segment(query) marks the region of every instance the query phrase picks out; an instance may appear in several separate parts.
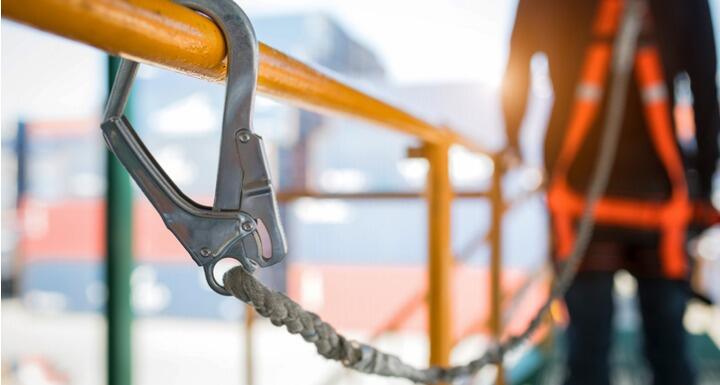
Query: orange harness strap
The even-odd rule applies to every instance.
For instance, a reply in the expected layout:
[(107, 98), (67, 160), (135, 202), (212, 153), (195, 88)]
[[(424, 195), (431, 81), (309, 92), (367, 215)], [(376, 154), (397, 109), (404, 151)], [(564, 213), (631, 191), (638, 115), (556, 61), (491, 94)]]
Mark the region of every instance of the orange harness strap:
[[(595, 221), (602, 224), (643, 229), (656, 229), (661, 232), (660, 254), (663, 273), (669, 278), (684, 278), (689, 272), (684, 250), (686, 229), (692, 217), (692, 212), (681, 158), (673, 136), (671, 109), (659, 55), (655, 46), (644, 46), (637, 51), (635, 61), (635, 72), (642, 96), (646, 121), (654, 147), (670, 179), (672, 187), (671, 198), (664, 202), (656, 202), (606, 197), (598, 201), (594, 211)], [(570, 254), (575, 241), (575, 223), (582, 214), (585, 204), (585, 198), (571, 189), (567, 180), (568, 172), (592, 124), (596, 120), (609, 71), (612, 49), (608, 42), (617, 29), (622, 8), (622, 0), (604, 0), (600, 5), (592, 33), (598, 41), (588, 48), (568, 127), (567, 135), (559, 154), (548, 192), (548, 199), (556, 237), (558, 258), (562, 260)]]

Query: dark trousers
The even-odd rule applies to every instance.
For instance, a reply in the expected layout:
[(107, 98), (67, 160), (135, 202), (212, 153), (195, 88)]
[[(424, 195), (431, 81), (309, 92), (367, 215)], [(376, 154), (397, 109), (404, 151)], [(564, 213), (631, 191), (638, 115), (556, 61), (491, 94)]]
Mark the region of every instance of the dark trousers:
[[(580, 272), (566, 294), (565, 298), (570, 317), (570, 322), (567, 330), (568, 340), (568, 353), (566, 385), (610, 385), (609, 357), (613, 327), (613, 312), (614, 308), (612, 294), (614, 274), (609, 272)], [(687, 355), (686, 334), (682, 321), (688, 297), (688, 291), (685, 283), (663, 279), (638, 278), (638, 294), (644, 334), (644, 351), (653, 374), (653, 385), (692, 385), (695, 381), (694, 371)]]

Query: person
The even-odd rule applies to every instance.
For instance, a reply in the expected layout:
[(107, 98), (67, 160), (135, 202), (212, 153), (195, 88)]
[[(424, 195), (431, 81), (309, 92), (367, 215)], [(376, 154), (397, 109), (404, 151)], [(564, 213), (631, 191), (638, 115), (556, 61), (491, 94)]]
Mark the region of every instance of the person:
[[(682, 321), (689, 294), (688, 280), (692, 268), (685, 249), (690, 230), (691, 202), (710, 202), (713, 175), (718, 159), (718, 134), (720, 126), (716, 80), (717, 65), (710, 9), (707, 0), (650, 0), (646, 4), (642, 31), (638, 39), (632, 80), (628, 89), (621, 135), (608, 187), (595, 212), (595, 230), (577, 276), (564, 297), (569, 315), (566, 384), (610, 384), (609, 352), (611, 347), (613, 308), (612, 291), (615, 272), (624, 268), (637, 279), (639, 304), (643, 327), (644, 351), (656, 384), (693, 384), (696, 375), (687, 353), (686, 333)], [(622, 18), (623, 2), (618, 0), (519, 0), (510, 46), (510, 53), (502, 88), (502, 100), (510, 153), (519, 153), (519, 134), (528, 98), (530, 78), (529, 65), (534, 54), (546, 54), (554, 98), (544, 143), (546, 169), (548, 177), (548, 200), (552, 223), (556, 261), (561, 262), (572, 249), (577, 224), (596, 159), (610, 80), (612, 47)], [(681, 152), (672, 125), (672, 98), (675, 78), (680, 74), (688, 74), (694, 99), (695, 151), (693, 155)]]

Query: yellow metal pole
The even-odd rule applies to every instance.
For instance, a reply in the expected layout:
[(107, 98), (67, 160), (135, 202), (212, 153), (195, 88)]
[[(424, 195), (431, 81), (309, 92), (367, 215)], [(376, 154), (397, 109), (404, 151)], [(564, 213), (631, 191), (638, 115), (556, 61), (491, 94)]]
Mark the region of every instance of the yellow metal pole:
[[(505, 208), (502, 189), (502, 177), (503, 175), (502, 164), (498, 157), (494, 157), (494, 166), (491, 190), (490, 189), (491, 212), (491, 225), (489, 234), (491, 251), (490, 270), (490, 307), (491, 315), (490, 320), (493, 342), (498, 343), (501, 337), (503, 325), (502, 324), (502, 283), (501, 279), (502, 265), (502, 220)], [(505, 385), (505, 375), (502, 361), (498, 365), (498, 373), (496, 381), (497, 385)]]
[(254, 352), (253, 335), (254, 337), (253, 329), (255, 314), (254, 308), (250, 305), (246, 305), (245, 308), (244, 332), (245, 342), (245, 385), (254, 385), (255, 382), (254, 377)]
[[(223, 81), (226, 72), (225, 45), (222, 33), (212, 21), (184, 7), (166, 0), (2, 0), (2, 16), (40, 29), (91, 45), (116, 55), (174, 70), (213, 81)], [(366, 120), (416, 137), (429, 143), (454, 142), (482, 153), (473, 142), (450, 131), (434, 125), (343, 83), (260, 42), (260, 63), (258, 83), (259, 92), (317, 111), (342, 114)]]
[(451, 206), (453, 195), (449, 175), (448, 144), (425, 144), (424, 153), (430, 164), (427, 183), (429, 253), (428, 251), (429, 287), (428, 309), (429, 313), (430, 365), (448, 365), (453, 340), (452, 335), (451, 276), (453, 265), (451, 249)]

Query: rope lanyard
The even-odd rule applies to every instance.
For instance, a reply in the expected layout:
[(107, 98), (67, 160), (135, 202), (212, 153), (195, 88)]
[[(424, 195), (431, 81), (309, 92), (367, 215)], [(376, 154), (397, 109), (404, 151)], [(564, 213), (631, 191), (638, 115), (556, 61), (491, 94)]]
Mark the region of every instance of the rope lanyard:
[(585, 253), (593, 232), (594, 222), (593, 212), (596, 204), (602, 196), (608, 184), (620, 134), (626, 101), (626, 92), (628, 85), (645, 5), (641, 0), (629, 0), (626, 4), (622, 25), (615, 42), (613, 57), (613, 77), (610, 89), (610, 96), (599, 151), (578, 232), (572, 251), (565, 261), (548, 297), (522, 333), (509, 337), (499, 344), (486, 351), (482, 356), (463, 365), (447, 367), (431, 367), (420, 369), (404, 362), (397, 356), (383, 352), (372, 346), (348, 339), (339, 333), (329, 324), (323, 321), (318, 315), (303, 309), (300, 305), (281, 293), (270, 290), (241, 267), (235, 267), (224, 275), (224, 288), (238, 299), (250, 305), (262, 316), (270, 319), (272, 324), (279, 327), (285, 326), (289, 333), (301, 335), (306, 341), (314, 344), (319, 354), (328, 359), (339, 361), (346, 367), (363, 373), (402, 378), (419, 383), (433, 384), (452, 381), (471, 376), (487, 365), (500, 362), (503, 355), (528, 339), (542, 323), (553, 302), (564, 294), (573, 280)]

